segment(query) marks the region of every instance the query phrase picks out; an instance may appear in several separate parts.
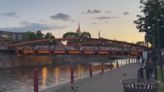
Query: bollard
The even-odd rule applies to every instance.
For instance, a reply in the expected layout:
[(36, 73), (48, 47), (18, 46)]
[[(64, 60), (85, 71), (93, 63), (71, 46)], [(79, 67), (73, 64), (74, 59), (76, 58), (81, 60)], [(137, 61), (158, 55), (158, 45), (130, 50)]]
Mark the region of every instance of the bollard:
[(38, 84), (38, 69), (36, 67), (34, 70), (34, 92), (39, 92), (38, 87), (39, 89)]
[(118, 60), (116, 63), (116, 67), (118, 68), (119, 67)]
[(111, 71), (113, 69), (113, 65), (111, 61), (110, 67)]
[(93, 73), (92, 68), (92, 64), (89, 65), (90, 77), (92, 77), (92, 71)]
[(74, 82), (74, 69), (71, 65), (70, 72), (70, 78), (71, 86)]
[(144, 73), (143, 68), (139, 68), (138, 73), (138, 77), (139, 79), (143, 79), (144, 77)]
[(104, 72), (104, 63), (101, 63), (101, 68), (103, 74)]

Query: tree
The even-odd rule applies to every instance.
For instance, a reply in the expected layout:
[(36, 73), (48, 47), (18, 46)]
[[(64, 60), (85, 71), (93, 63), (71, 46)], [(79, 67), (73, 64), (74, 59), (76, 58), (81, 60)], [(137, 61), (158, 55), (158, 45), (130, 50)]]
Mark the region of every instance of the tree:
[(38, 30), (36, 33), (36, 39), (43, 39), (43, 35), (41, 31), (42, 30)]
[(68, 32), (64, 34), (63, 37), (64, 38), (78, 38), (78, 34), (74, 32)]
[(53, 33), (48, 32), (45, 36), (45, 39), (54, 39), (55, 37), (51, 34)]
[(137, 15), (138, 19), (135, 21), (133, 22), (138, 26), (136, 26), (140, 33), (141, 32), (145, 32), (145, 40), (153, 45), (155, 46), (153, 47), (157, 47), (158, 42), (157, 38), (158, 36), (157, 31), (159, 31), (161, 36), (160, 35), (160, 39), (161, 47), (164, 48), (164, 31), (163, 33), (164, 27), (164, 1), (162, 0), (141, 0), (140, 2), (141, 4), (140, 9), (141, 7), (141, 12), (144, 14), (140, 15)]
[(81, 43), (86, 41), (86, 39), (91, 38), (91, 34), (88, 32), (83, 32), (79, 34), (80, 33), (72, 32), (68, 32), (64, 34), (63, 37), (64, 38), (76, 38), (76, 40), (69, 40), (68, 44), (69, 43)]
[(91, 38), (91, 34), (88, 32), (82, 32), (80, 36), (80, 40), (81, 42), (85, 42), (87, 40), (85, 39)]
[(88, 32), (83, 32), (81, 35), (81, 37), (86, 38), (91, 38), (91, 34)]
[(22, 39), (27, 40), (35, 40), (36, 38), (35, 33), (33, 32), (29, 32), (31, 31), (28, 32), (24, 34), (24, 38)]
[[(153, 58), (157, 51), (156, 50), (157, 46), (158, 48), (158, 58), (160, 65), (161, 75), (161, 79), (163, 82), (163, 67), (161, 59), (161, 47), (164, 48), (164, 30), (163, 32), (164, 28), (164, 1), (162, 0), (141, 0), (141, 7), (139, 8), (143, 9), (141, 11), (143, 14), (143, 16), (139, 15), (137, 17), (139, 18), (133, 23), (137, 24), (137, 28), (139, 29), (139, 32), (143, 32), (147, 33), (145, 35), (145, 40), (151, 43), (153, 47)], [(155, 73), (155, 75), (157, 75), (156, 62), (154, 59)]]

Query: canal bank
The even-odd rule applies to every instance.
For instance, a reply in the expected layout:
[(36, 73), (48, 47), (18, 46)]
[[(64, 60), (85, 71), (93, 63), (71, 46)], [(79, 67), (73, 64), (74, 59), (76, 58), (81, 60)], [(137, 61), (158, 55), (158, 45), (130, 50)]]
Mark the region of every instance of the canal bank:
[(111, 71), (108, 71), (103, 74), (98, 74), (94, 76), (91, 78), (87, 77), (89, 78), (84, 78), (76, 81), (74, 85), (75, 89), (73, 91), (71, 88), (70, 83), (66, 83), (61, 85), (55, 86), (57, 87), (53, 87), (40, 91), (43, 92), (123, 92), (123, 87), (121, 81), (121, 80), (126, 79), (137, 78), (137, 73), (138, 69), (140, 66), (140, 64), (137, 63), (126, 65), (122, 67), (120, 67)]
[[(66, 65), (50, 66), (30, 67), (18, 68), (9, 69), (5, 69), (1, 71), (0, 72), (0, 92), (33, 92), (34, 87), (33, 86), (34, 78), (33, 80), (34, 72), (34, 68), (38, 68), (39, 86), (39, 90), (41, 90), (53, 87), (70, 81), (70, 64)], [(74, 77), (77, 79), (83, 79), (84, 76), (89, 76), (90, 70), (89, 65), (87, 64), (82, 64), (80, 65), (75, 65), (74, 68)], [(98, 74), (102, 72), (102, 64), (97, 62), (92, 62), (92, 72)], [(127, 60), (116, 60), (116, 62), (113, 62), (114, 68), (113, 68), (114, 70), (117, 66), (117, 62), (116, 64), (117, 61), (120, 68), (121, 67), (125, 65)], [(106, 63), (104, 63), (104, 71), (111, 69), (107, 66), (109, 66), (110, 62)], [(129, 63), (134, 63), (133, 60), (129, 60), (132, 61)]]

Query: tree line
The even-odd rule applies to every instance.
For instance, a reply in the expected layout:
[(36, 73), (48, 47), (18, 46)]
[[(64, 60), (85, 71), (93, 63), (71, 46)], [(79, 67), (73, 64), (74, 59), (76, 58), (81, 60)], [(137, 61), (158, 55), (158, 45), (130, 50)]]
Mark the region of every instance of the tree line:
[[(32, 40), (45, 39), (55, 39), (55, 36), (51, 33), (49, 32), (45, 34), (43, 34), (41, 30), (36, 31), (38, 32), (30, 32), (30, 31), (25, 33), (23, 36), (23, 40), (27, 40), (25, 41), (29, 40), (28, 41)], [(88, 32), (83, 32), (79, 34), (80, 33), (72, 32), (68, 32), (64, 34), (63, 33), (63, 38), (76, 38), (80, 39), (76, 42), (83, 42), (86, 40), (84, 39), (91, 38), (91, 34)]]
[(151, 44), (152, 44), (153, 47), (157, 48), (159, 43), (160, 43), (161, 48), (164, 48), (164, 1), (162, 0), (140, 0), (141, 6), (140, 4), (141, 13), (143, 14), (137, 15), (137, 17), (138, 19), (133, 22), (136, 24), (137, 29), (139, 29), (139, 32), (145, 32), (145, 40)]
[(54, 39), (56, 37), (51, 33), (49, 32), (45, 34), (42, 33), (41, 30), (36, 31), (38, 32), (29, 32), (31, 31), (24, 33), (23, 38), (23, 40), (29, 40), (27, 41), (31, 40), (44, 39)]

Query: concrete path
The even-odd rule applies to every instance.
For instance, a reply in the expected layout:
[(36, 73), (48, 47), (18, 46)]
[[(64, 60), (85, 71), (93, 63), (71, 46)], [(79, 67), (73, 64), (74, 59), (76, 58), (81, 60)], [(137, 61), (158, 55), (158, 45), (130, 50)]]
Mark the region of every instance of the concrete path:
[(102, 74), (99, 74), (95, 75), (91, 78), (86, 78), (76, 81), (75, 85), (74, 83), (75, 88), (76, 89), (72, 90), (70, 84), (68, 83), (52, 88), (47, 89), (41, 92), (123, 92), (123, 88), (122, 84), (120, 80), (132, 78), (133, 80), (133, 78), (137, 78), (137, 71), (139, 67), (139, 64), (128, 64), (130, 65), (123, 66), (119, 68), (115, 69), (111, 71), (108, 71)]

